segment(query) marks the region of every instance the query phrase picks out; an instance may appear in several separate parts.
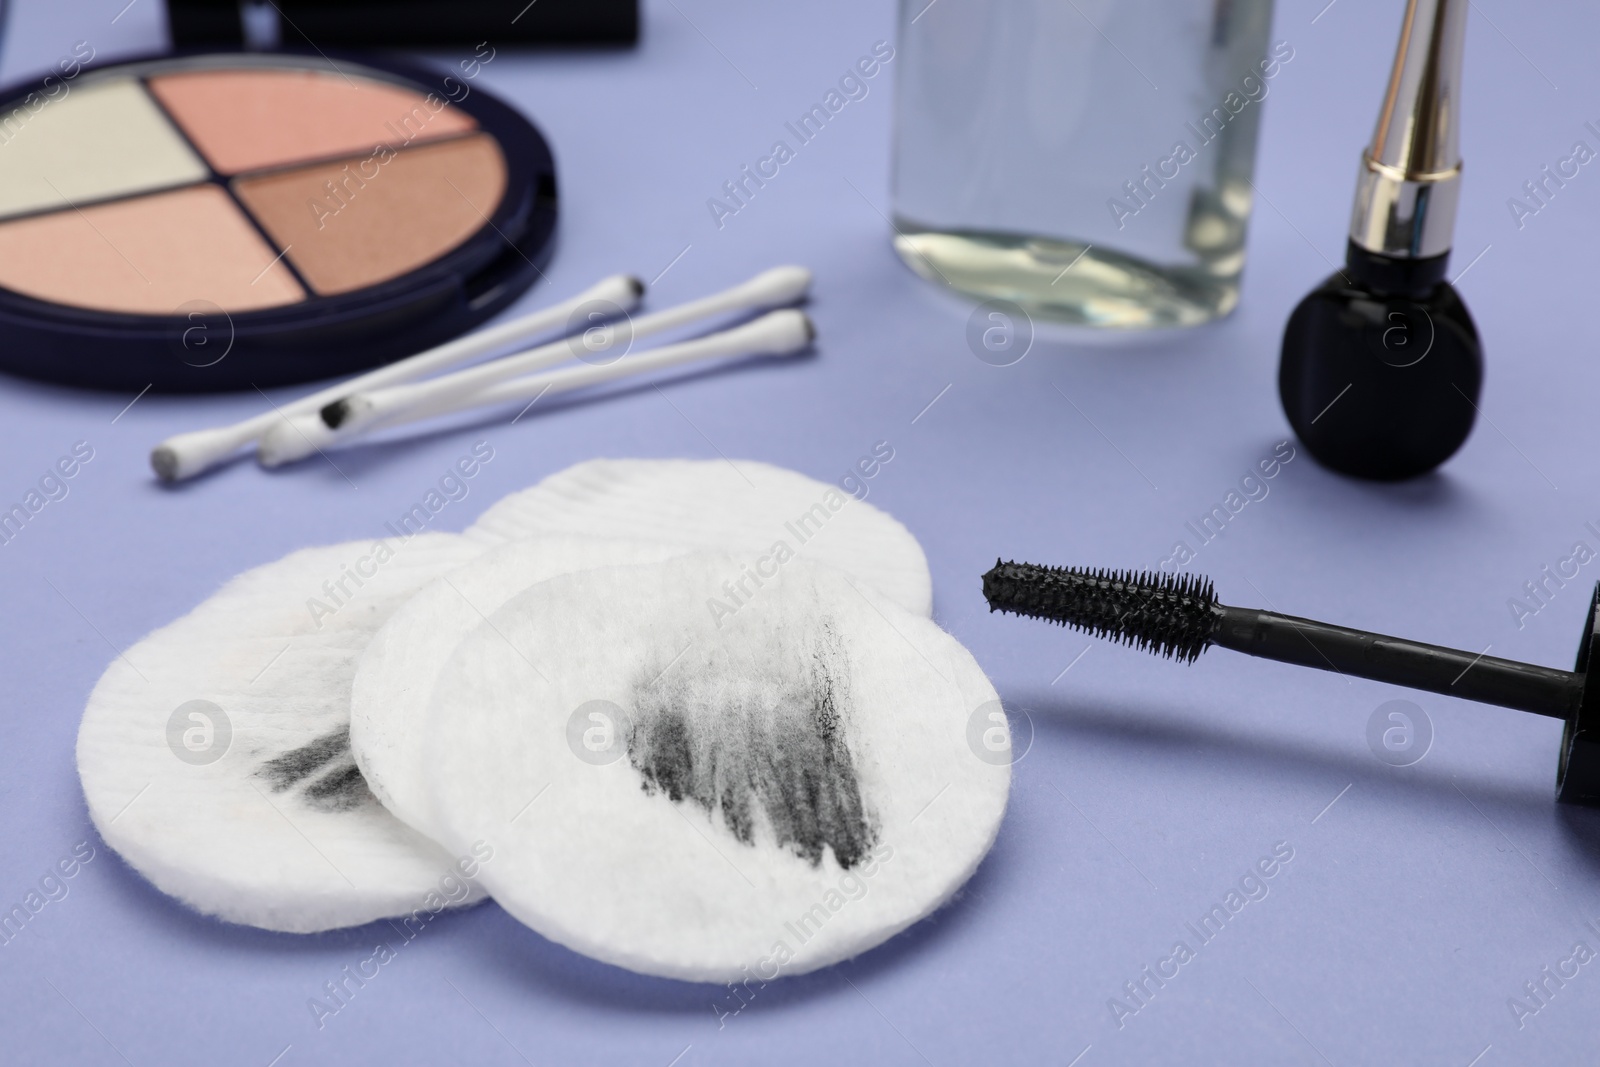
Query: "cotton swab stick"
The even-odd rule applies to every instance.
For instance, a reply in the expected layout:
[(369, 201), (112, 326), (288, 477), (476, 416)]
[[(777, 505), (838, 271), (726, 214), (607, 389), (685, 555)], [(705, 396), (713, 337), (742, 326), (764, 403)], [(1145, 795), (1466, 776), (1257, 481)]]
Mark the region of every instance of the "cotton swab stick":
[[(779, 356), (795, 354), (805, 349), (815, 337), (815, 328), (806, 314), (794, 309), (782, 309), (723, 332), (630, 355), (606, 365), (585, 364), (500, 382), (467, 397), (443, 394), (434, 402), (421, 401), (382, 425), (387, 428), (473, 408), (526, 401), (704, 359), (762, 355)], [(319, 421), (302, 418), (298, 429), (285, 433), (282, 423), (262, 439), (257, 457), (264, 466), (275, 467), (304, 458), (315, 452), (360, 435), (363, 431), (334, 431)]]
[[(465, 399), (498, 382), (520, 377), (576, 356), (600, 355), (616, 344), (612, 342), (581, 351), (579, 341), (569, 338), (484, 364), (432, 381), (400, 385), (380, 390), (359, 390), (322, 409), (322, 419), (329, 427), (342, 432), (351, 432), (401, 414), (414, 405)], [(779, 266), (719, 293), (631, 320), (624, 333), (629, 342), (719, 314), (784, 305), (803, 298), (809, 288), (812, 272), (800, 266)]]
[(286, 416), (315, 411), (355, 390), (382, 388), (406, 381), (521, 343), (552, 330), (568, 328), (573, 316), (589, 305), (613, 305), (624, 313), (637, 306), (645, 285), (634, 277), (618, 274), (606, 278), (573, 297), (552, 306), (454, 340), (313, 393), (281, 407), (231, 425), (176, 435), (158, 444), (149, 456), (153, 470), (164, 481), (172, 482), (192, 477), (229, 458), (240, 448), (255, 441)]

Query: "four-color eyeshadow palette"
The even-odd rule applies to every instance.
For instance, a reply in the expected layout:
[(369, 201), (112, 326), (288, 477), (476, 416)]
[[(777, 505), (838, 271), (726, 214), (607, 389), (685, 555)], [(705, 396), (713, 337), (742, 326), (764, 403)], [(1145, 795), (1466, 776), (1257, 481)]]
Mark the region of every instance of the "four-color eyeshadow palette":
[(547, 143), (526, 119), (470, 82), (387, 59), (240, 52), (163, 57), (99, 68), (66, 82), (17, 88), (0, 105), (0, 353), (0, 371), (100, 388), (196, 391), (285, 384), (354, 371), (425, 348), (469, 329), (512, 302), (534, 281), (550, 251), (556, 218), (555, 170)]

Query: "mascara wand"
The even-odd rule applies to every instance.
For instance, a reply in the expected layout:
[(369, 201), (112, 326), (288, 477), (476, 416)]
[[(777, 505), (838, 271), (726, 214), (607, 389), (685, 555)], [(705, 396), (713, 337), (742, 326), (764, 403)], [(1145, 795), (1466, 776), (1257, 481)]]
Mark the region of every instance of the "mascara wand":
[(1600, 685), (1587, 686), (1586, 668), (1591, 648), (1600, 638), (1595, 628), (1600, 585), (1596, 588), (1573, 673), (1255, 609), (1219, 604), (1210, 581), (1197, 576), (1052, 567), (1000, 561), (983, 577), (983, 593), (991, 609), (1047, 620), (1188, 663), (1213, 644), (1259, 657), (1507, 707), (1564, 720), (1566, 725), (1558, 774), (1558, 800), (1600, 807)]

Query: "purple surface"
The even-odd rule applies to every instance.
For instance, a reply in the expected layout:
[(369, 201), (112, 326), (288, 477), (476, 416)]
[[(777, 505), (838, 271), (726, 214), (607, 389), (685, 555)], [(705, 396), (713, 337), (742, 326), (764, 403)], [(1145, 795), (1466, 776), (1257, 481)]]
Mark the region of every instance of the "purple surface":
[[(778, 261), (816, 269), (817, 357), (721, 374), (347, 452), (274, 475), (244, 463), (174, 491), (153, 484), (144, 457), (163, 435), (257, 412), (261, 396), (142, 400), (0, 381), (0, 498), (9, 503), (80, 439), (95, 458), (1, 553), (0, 904), (19, 902), (58, 859), (87, 839), (97, 854), (0, 952), (0, 1060), (86, 1064), (547, 1063), (1201, 1063), (1571, 1063), (1599, 1052), (1600, 962), (1583, 965), (1519, 1022), (1508, 1001), (1583, 944), (1600, 951), (1600, 814), (1559, 810), (1551, 802), (1559, 723), (1215, 652), (1186, 668), (1041, 625), (987, 616), (976, 579), (997, 555), (1109, 566), (1152, 566), (1288, 432), (1273, 387), (1279, 331), (1290, 308), (1340, 254), (1359, 147), (1368, 135), (1398, 26), (1399, 0), (1280, 3), (1273, 35), (1296, 49), (1267, 104), (1243, 306), (1214, 327), (1105, 345), (1044, 336), (1017, 366), (988, 367), (966, 348), (967, 307), (923, 285), (897, 262), (886, 239), (890, 77), (881, 76), (720, 230), (705, 203), (894, 27), (891, 4), (746, 4), (651, 0), (637, 52), (496, 57), (482, 84), (529, 110), (552, 139), (563, 179), (562, 246), (532, 308), (621, 269), (656, 279), (656, 306), (713, 290)], [(896, 450), (870, 491), (924, 541), (934, 572), (938, 620), (972, 649), (1033, 736), (996, 849), (956, 904), (860, 960), (766, 987), (736, 1016), (727, 990), (641, 978), (573, 955), (520, 927), (492, 904), (437, 920), (319, 1029), (307, 1002), (392, 932), (378, 926), (302, 939), (233, 928), (194, 916), (158, 894), (104, 847), (88, 824), (71, 756), (79, 712), (112, 653), (186, 611), (234, 573), (309, 544), (375, 536), (480, 438), (497, 457), (435, 525), (459, 530), (494, 498), (577, 460), (603, 455), (755, 457), (833, 480), (881, 439)], [(1595, 563), (1519, 624), (1507, 601), (1600, 527), (1593, 276), (1600, 170), (1589, 164), (1519, 229), (1506, 202), (1600, 123), (1595, 8), (1480, 0), (1469, 24), (1464, 139), (1467, 173), (1455, 265), (1487, 346), (1484, 418), (1460, 455), (1435, 477), (1391, 488), (1341, 481), (1299, 454), (1194, 562), (1233, 601), (1569, 667)], [(157, 2), (31, 3), (15, 4), (0, 71), (9, 80), (46, 67), (85, 38), (105, 57), (162, 43)], [(1413, 767), (1389, 767), (1368, 749), (1368, 717), (1394, 698), (1414, 699), (1433, 722), (1432, 750)], [(1186, 931), (1279, 841), (1295, 856), (1207, 945)], [(1120, 1027), (1107, 1002), (1182, 939), (1195, 955)]]

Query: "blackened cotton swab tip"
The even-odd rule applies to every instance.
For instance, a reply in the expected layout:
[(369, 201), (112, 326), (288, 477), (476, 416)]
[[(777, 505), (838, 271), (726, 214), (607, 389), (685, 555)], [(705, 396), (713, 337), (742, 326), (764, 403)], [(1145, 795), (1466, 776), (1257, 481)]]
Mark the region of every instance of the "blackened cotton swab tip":
[(613, 305), (625, 312), (637, 306), (646, 286), (634, 276), (619, 274), (608, 277), (565, 301), (476, 332), (378, 368), (232, 425), (176, 435), (156, 445), (150, 456), (151, 467), (162, 481), (171, 482), (190, 478), (222, 462), (263, 435), (283, 419), (317, 409), (353, 391), (391, 386), (510, 347), (542, 334), (570, 328), (573, 318), (598, 304)]
[(1600, 585), (1596, 586), (1573, 673), (1255, 609), (1226, 606), (1217, 601), (1210, 581), (1197, 576), (1055, 567), (999, 561), (983, 578), (983, 593), (991, 609), (1055, 622), (1190, 663), (1212, 644), (1260, 657), (1507, 707), (1564, 720), (1566, 724), (1558, 772), (1558, 800), (1600, 807), (1600, 685), (1588, 685), (1587, 670), (1591, 650), (1600, 642), (1596, 627)]

